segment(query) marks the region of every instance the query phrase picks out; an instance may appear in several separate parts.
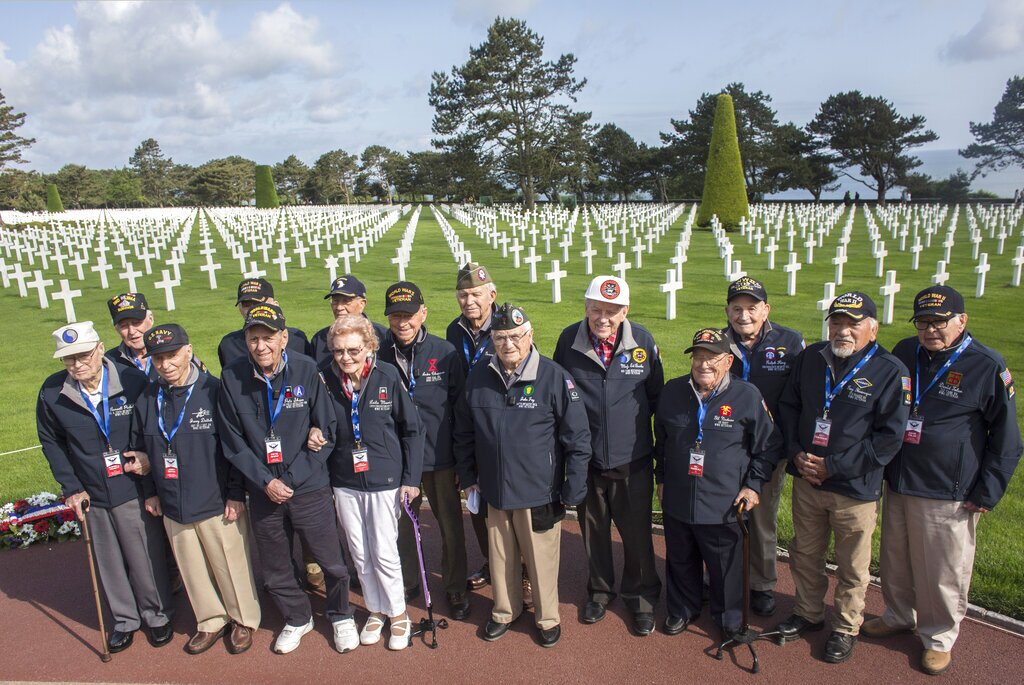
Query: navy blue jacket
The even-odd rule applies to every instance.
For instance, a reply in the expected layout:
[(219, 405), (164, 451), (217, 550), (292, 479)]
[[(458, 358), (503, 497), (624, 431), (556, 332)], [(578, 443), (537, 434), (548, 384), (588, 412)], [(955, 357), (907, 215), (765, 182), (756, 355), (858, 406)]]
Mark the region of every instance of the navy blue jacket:
[[(223, 337), (218, 347), (218, 356), (222, 370), (240, 358), (249, 359), (249, 352), (246, 344), (243, 330), (239, 329), (231, 332)], [(310, 345), (305, 333), (300, 329), (288, 327), (289, 338), (286, 349), (291, 353), (296, 352), (300, 354), (310, 356)]]
[[(330, 325), (319, 330), (309, 342), (309, 356), (313, 357), (319, 367), (323, 369), (334, 361), (333, 356), (329, 348), (327, 338), (330, 327)], [(388, 333), (388, 329), (384, 326), (375, 322), (371, 322), (380, 343), (382, 346), (385, 337)]]
[[(968, 500), (981, 507), (993, 509), (1003, 496), (1024, 449), (1017, 420), (1012, 377), (1002, 356), (975, 339), (972, 343), (923, 397), (918, 410), (925, 424), (919, 445), (904, 443), (898, 455), (886, 468), (886, 479), (891, 489), (901, 494), (943, 500)], [(906, 364), (913, 380), (915, 368), (919, 369), (921, 387), (926, 387), (963, 339), (958, 339), (950, 349), (931, 355), (918, 345), (917, 336), (904, 339), (895, 346), (893, 353)], [(917, 388), (915, 383), (912, 393), (916, 398)]]
[[(490, 327), (488, 326), (480, 332), (479, 345), (475, 343), (463, 317), (459, 315), (447, 326), (445, 339), (455, 348), (464, 370), (464, 374), (468, 375), (470, 368), (481, 362), (486, 364), (493, 353), (493, 346), (490, 339)], [(484, 348), (479, 357), (476, 356), (480, 346)], [(492, 313), (496, 310), (496, 306), (492, 304)]]
[[(793, 364), (805, 345), (802, 334), (793, 329), (766, 321), (763, 326), (761, 337), (751, 350), (739, 342), (739, 337), (729, 326), (722, 330), (729, 343), (735, 358), (731, 370), (732, 374), (755, 385), (759, 390), (773, 415), (778, 414), (778, 403), (792, 369)], [(747, 369), (745, 373), (744, 356), (747, 361)]]

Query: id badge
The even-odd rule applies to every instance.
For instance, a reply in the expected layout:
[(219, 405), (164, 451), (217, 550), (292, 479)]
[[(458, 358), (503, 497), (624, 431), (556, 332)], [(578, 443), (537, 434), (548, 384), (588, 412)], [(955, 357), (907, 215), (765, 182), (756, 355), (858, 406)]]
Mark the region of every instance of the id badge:
[(103, 456), (106, 472), (108, 478), (119, 476), (123, 474), (123, 463), (120, 452), (116, 450), (111, 450), (103, 452)]
[(828, 446), (832, 422), (829, 418), (822, 417), (815, 418), (815, 426), (812, 441), (813, 446)]
[(689, 456), (689, 462), (688, 473), (690, 476), (699, 477), (703, 476), (705, 453), (702, 447), (694, 446), (690, 449)]
[(277, 464), (283, 462), (283, 455), (281, 443), (281, 439), (277, 437), (269, 437), (265, 439), (266, 454), (267, 464)]
[(919, 416), (912, 416), (907, 419), (903, 442), (909, 444), (916, 445), (920, 444), (923, 431), (923, 417)]
[(361, 473), (369, 471), (368, 456), (368, 450), (365, 448), (355, 448), (352, 450), (353, 468), (355, 473)]
[(179, 476), (178, 457), (173, 453), (169, 452), (164, 455), (164, 478), (168, 480), (177, 480)]

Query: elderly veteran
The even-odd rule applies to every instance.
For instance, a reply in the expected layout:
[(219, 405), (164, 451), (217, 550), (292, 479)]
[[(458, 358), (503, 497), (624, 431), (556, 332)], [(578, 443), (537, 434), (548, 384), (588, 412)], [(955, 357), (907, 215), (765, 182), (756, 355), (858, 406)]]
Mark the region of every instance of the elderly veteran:
[(243, 476), (223, 457), (216, 418), (220, 380), (201, 372), (191, 362), (193, 351), (187, 333), (181, 326), (171, 323), (153, 327), (144, 335), (147, 355), (159, 379), (148, 385), (136, 404), (133, 426), (133, 444), (151, 457), (151, 469), (147, 477), (156, 494), (146, 499), (146, 510), (162, 519), (197, 621), (197, 631), (184, 648), (188, 654), (198, 654), (208, 650), (227, 632), (227, 650), (235, 655), (251, 648), (253, 631), (260, 625), (261, 612), (252, 570)]
[(625, 280), (611, 276), (595, 276), (584, 294), (584, 319), (567, 327), (560, 335), (552, 358), (574, 378), (588, 415), (592, 453), (587, 480), (587, 494), (580, 526), (589, 563), (588, 601), (583, 609), (581, 620), (590, 625), (604, 618), (606, 605), (615, 598), (615, 574), (611, 529), (613, 521), (622, 538), (623, 554), (621, 596), (633, 616), (633, 630), (642, 637), (654, 631), (654, 610), (662, 585), (656, 572), (652, 539), (653, 445), (651, 422), (665, 378), (658, 348), (648, 329), (627, 319), (631, 295)]
[[(797, 356), (805, 347), (802, 333), (768, 320), (771, 309), (764, 284), (750, 277), (744, 276), (732, 282), (728, 287), (725, 311), (729, 324), (723, 331), (733, 356), (732, 374), (755, 385), (760, 391), (773, 415), (778, 414), (778, 402)], [(749, 522), (751, 554), (750, 583), (750, 605), (755, 614), (770, 617), (776, 610), (774, 591), (777, 581), (777, 516), (785, 479), (785, 459), (780, 461), (773, 476), (760, 492), (761, 503), (751, 514)]]
[(828, 311), (828, 340), (811, 345), (799, 355), (780, 401), (778, 418), (786, 443), (784, 454), (791, 460), (787, 471), (795, 477), (792, 498), (794, 537), (790, 552), (797, 601), (793, 614), (776, 628), (785, 639), (792, 640), (809, 631), (820, 631), (824, 626), (824, 598), (829, 586), (825, 566), (829, 538), (834, 535), (837, 575), (831, 633), (825, 646), (824, 661), (835, 664), (850, 658), (863, 618), (864, 599), (869, 579), (872, 534), (876, 524), (884, 468), (899, 452), (910, 405), (910, 381), (904, 363), (878, 345), (876, 307), (869, 296), (860, 292), (847, 292), (834, 299)]
[(685, 353), (692, 354), (690, 374), (668, 381), (659, 399), (654, 426), (657, 441), (654, 449), (659, 499), (662, 503), (666, 541), (666, 571), (668, 614), (663, 629), (669, 635), (679, 634), (700, 614), (702, 602), (702, 572), (706, 563), (709, 573), (711, 615), (726, 638), (742, 628), (743, 601), (742, 535), (737, 520), (737, 505), (743, 502), (747, 512), (758, 506), (760, 490), (770, 481), (776, 464), (782, 457), (782, 438), (757, 387), (730, 374), (733, 358), (728, 340), (719, 329), (705, 328), (697, 331)]
[[(453, 407), (463, 389), (465, 373), (455, 350), (451, 344), (429, 333), (425, 325), (428, 312), (420, 288), (411, 282), (398, 282), (388, 288), (385, 295), (385, 312), (391, 328), (378, 354), (379, 360), (395, 365), (418, 413), (425, 437), (422, 476), (422, 494), (412, 500), (412, 509), (419, 515), (423, 492), (428, 496), (431, 511), (438, 522), (442, 544), (441, 564), (442, 578), (453, 619), (466, 620), (470, 609), (466, 593), (467, 557), (460, 494), (452, 449)], [(398, 537), (406, 597), (410, 599), (420, 593), (420, 579), (416, 541), (411, 519), (405, 515), (399, 522)]]
[(253, 531), (265, 584), (286, 622), (272, 648), (282, 655), (297, 648), (303, 635), (313, 630), (313, 618), (309, 599), (300, 586), (292, 567), (294, 530), (324, 572), (326, 588), (325, 616), (332, 624), (335, 648), (344, 654), (358, 646), (358, 636), (348, 598), (348, 573), (343, 560), (326, 461), (330, 450), (311, 450), (308, 443), (315, 440), (320, 448), (333, 443), (336, 426), (335, 412), (322, 377), (311, 358), (286, 351), (289, 335), (283, 313), (276, 305), (260, 304), (250, 308), (244, 328), (248, 354), (224, 368), (218, 400), (219, 431), (225, 456), (245, 476)]
[[(496, 287), (486, 267), (478, 263), (468, 262), (458, 271), (456, 285), (456, 298), (461, 313), (446, 328), (446, 340), (456, 348), (465, 376), (481, 360), (486, 363), (493, 350), (490, 340), (492, 315), (496, 309)], [(486, 520), (483, 512), (471, 513), (471, 522), (481, 553), (485, 560), (484, 564), (467, 579), (467, 586), (472, 589), (479, 589), (490, 583), (490, 570), (487, 562), (488, 550)], [(532, 603), (528, 578), (524, 573), (524, 601)]]
[(150, 361), (146, 356), (146, 349), (143, 335), (154, 326), (154, 317), (144, 294), (128, 292), (113, 296), (107, 303), (113, 325), (122, 341), (117, 347), (107, 352), (105, 356), (121, 366), (135, 368), (152, 377), (154, 376)]
[(402, 502), (418, 499), (423, 461), (423, 436), (418, 413), (397, 368), (377, 359), (378, 341), (370, 321), (362, 316), (344, 315), (335, 321), (328, 336), (335, 362), (325, 370), (328, 393), (338, 417), (336, 439), (328, 461), (336, 511), (360, 579), (365, 604), (370, 614), (358, 638), (364, 646), (379, 642), (386, 621), (390, 621), (389, 650), (401, 650), (411, 645), (411, 622), (406, 611), (401, 563), (398, 547), (398, 521), (403, 515)]
[(494, 606), (483, 637), (490, 642), (502, 637), (522, 612), (521, 558), (525, 560), (533, 586), (536, 619), (542, 647), (553, 647), (561, 635), (558, 608), (558, 578), (561, 522), (566, 506), (578, 505), (585, 499), (587, 466), (592, 454), (586, 407), (572, 378), (560, 365), (540, 355), (533, 343), (533, 328), (523, 309), (507, 303), (497, 310), (492, 321), (492, 341), (496, 353), (487, 363), (475, 366), (467, 379), (466, 390), (456, 406), (454, 446), (460, 482), (470, 499), (482, 498), (486, 513)]
[[(274, 289), (270, 282), (262, 278), (243, 279), (237, 288), (236, 306), (244, 322), (250, 309), (259, 304), (277, 304), (274, 298)], [(238, 358), (246, 358), (249, 353), (243, 328), (226, 334), (219, 343), (218, 356), (222, 370)], [(288, 352), (310, 355), (310, 348), (306, 334), (300, 329), (288, 327)]]
[[(366, 289), (362, 282), (354, 276), (346, 274), (333, 279), (329, 292), (324, 296), (324, 300), (330, 300), (330, 308), (334, 319), (347, 315), (359, 315), (366, 316), (364, 312), (367, 304)], [(310, 341), (310, 354), (321, 368), (328, 366), (333, 360), (328, 338), (330, 324), (314, 334)], [(383, 340), (388, 330), (385, 326), (374, 322), (373, 327), (378, 339)]]
[(169, 584), (164, 536), (158, 521), (144, 512), (144, 484), (140, 476), (126, 472), (127, 462), (145, 458), (130, 450), (132, 414), (137, 400), (149, 382), (140, 370), (118, 365), (103, 355), (104, 348), (91, 321), (66, 325), (53, 332), (56, 345), (54, 358), (61, 359), (66, 369), (51, 376), (42, 384), (37, 403), (37, 428), (43, 452), (67, 502), (81, 521), (88, 515), (102, 586), (115, 623), (107, 641), (110, 652), (127, 650), (143, 621), (149, 628), (151, 644), (165, 646), (172, 638), (173, 599)]
[(864, 622), (862, 633), (871, 637), (886, 637), (915, 630), (924, 647), (920, 666), (929, 674), (940, 674), (951, 666), (951, 651), (966, 611), (975, 552), (977, 525), (982, 513), (992, 510), (1003, 496), (1023, 450), (1017, 418), (1012, 376), (1002, 356), (973, 337), (967, 329), (968, 317), (961, 294), (949, 286), (931, 286), (915, 296), (913, 322), (918, 334), (898, 342), (892, 353), (910, 368), (912, 405), (899, 455), (886, 467), (887, 488), (883, 500), (881, 551), (881, 584), (886, 606), (884, 616)]

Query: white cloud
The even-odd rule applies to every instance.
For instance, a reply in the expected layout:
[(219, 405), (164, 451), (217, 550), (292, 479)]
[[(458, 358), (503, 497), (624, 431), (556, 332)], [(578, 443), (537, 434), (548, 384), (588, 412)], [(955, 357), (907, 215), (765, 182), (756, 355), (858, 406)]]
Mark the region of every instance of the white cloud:
[(943, 50), (943, 56), (952, 61), (970, 62), (994, 59), (1018, 53), (1024, 49), (1024, 3), (1019, 0), (990, 0), (978, 22), (965, 33), (952, 39)]

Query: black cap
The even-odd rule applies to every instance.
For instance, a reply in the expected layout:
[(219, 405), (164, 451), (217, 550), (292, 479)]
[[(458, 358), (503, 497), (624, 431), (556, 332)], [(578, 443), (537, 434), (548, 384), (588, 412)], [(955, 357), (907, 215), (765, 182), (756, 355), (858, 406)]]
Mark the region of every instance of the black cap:
[(491, 331), (513, 330), (530, 321), (524, 310), (519, 307), (506, 302), (497, 309), (492, 316)]
[(366, 288), (356, 277), (347, 274), (338, 277), (332, 282), (330, 291), (323, 299), (329, 299), (335, 295), (341, 295), (351, 297), (366, 297)]
[(145, 356), (175, 351), (189, 344), (189, 337), (182, 326), (171, 323), (153, 327), (144, 335)]
[(943, 285), (933, 285), (919, 292), (914, 299), (914, 313), (910, 320), (925, 316), (931, 316), (948, 320), (960, 314), (965, 312), (965, 304), (962, 295), (951, 287)]
[(422, 293), (418, 286), (411, 282), (401, 281), (389, 286), (385, 294), (385, 316), (398, 312), (416, 313), (424, 303)]
[(112, 320), (112, 324), (116, 324), (125, 319), (144, 319), (149, 309), (146, 297), (141, 293), (128, 292), (114, 296), (108, 302), (108, 307)]
[(236, 305), (246, 301), (256, 301), (261, 302), (274, 297), (274, 292), (273, 287), (267, 279), (259, 278), (253, 278), (242, 280), (238, 287)]
[(684, 353), (690, 353), (699, 348), (718, 353), (730, 353), (730, 344), (719, 328), (702, 328), (697, 331), (693, 337), (691, 346), (684, 350)]
[(844, 315), (858, 321), (868, 317), (877, 319), (877, 310), (875, 304), (868, 294), (858, 291), (852, 291), (840, 295), (834, 299), (830, 306), (826, 319), (836, 315)]
[(254, 326), (263, 326), (276, 331), (284, 330), (286, 326), (284, 315), (280, 307), (273, 304), (261, 303), (249, 310), (243, 328), (243, 332)]
[(727, 302), (740, 295), (747, 295), (760, 301), (767, 302), (768, 297), (764, 284), (752, 277), (744, 276), (730, 283), (727, 293)]

